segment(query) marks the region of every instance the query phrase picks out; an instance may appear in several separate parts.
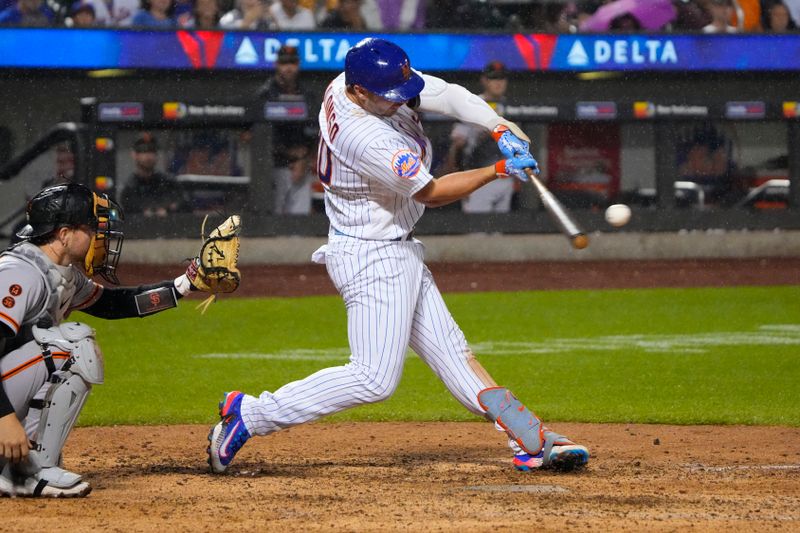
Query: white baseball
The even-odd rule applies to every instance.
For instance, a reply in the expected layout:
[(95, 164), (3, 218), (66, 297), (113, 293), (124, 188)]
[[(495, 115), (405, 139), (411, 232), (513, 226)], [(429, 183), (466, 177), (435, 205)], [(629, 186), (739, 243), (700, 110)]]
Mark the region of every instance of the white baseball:
[(606, 209), (605, 214), (605, 220), (611, 225), (615, 227), (621, 227), (629, 222), (631, 215), (631, 210), (626, 204), (613, 204)]

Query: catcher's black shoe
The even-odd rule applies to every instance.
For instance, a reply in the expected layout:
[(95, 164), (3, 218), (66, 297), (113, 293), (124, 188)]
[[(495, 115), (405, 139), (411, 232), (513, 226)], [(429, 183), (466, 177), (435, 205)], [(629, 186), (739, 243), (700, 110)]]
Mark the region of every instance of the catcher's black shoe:
[(224, 472), (238, 451), (251, 436), (245, 426), (240, 413), (241, 404), (244, 394), (238, 391), (227, 392), (223, 400), (219, 405), (220, 422), (213, 427), (208, 437), (210, 444), (207, 451), (209, 457), (208, 462), (213, 473), (220, 473)]

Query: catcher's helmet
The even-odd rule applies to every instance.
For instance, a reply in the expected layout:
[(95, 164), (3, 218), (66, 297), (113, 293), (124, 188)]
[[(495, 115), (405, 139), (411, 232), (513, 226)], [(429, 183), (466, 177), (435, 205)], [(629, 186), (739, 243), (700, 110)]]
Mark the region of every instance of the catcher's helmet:
[(34, 196), (28, 203), (26, 211), (28, 224), (19, 232), (18, 236), (27, 239), (34, 239), (45, 236), (57, 229), (64, 226), (88, 225), (97, 228), (97, 217), (94, 211), (94, 194), (86, 187), (76, 183), (68, 183), (45, 188)]
[(85, 225), (91, 227), (95, 233), (85, 260), (84, 269), (89, 276), (98, 273), (111, 282), (118, 283), (115, 271), (120, 256), (123, 236), (119, 228), (122, 218), (122, 212), (118, 205), (105, 195), (97, 195), (85, 186), (77, 183), (68, 183), (48, 187), (39, 192), (28, 202), (26, 212), (28, 224), (16, 235), (20, 238), (38, 244), (47, 240), (51, 234), (62, 227), (71, 227)]
[(366, 38), (359, 42), (347, 52), (345, 59), (345, 81), (347, 85), (359, 85), (370, 91), (392, 102), (405, 102), (414, 98), (421, 92), (424, 86), (424, 81), (421, 76), (412, 70), (408, 56), (404, 50), (392, 42), (376, 38)]

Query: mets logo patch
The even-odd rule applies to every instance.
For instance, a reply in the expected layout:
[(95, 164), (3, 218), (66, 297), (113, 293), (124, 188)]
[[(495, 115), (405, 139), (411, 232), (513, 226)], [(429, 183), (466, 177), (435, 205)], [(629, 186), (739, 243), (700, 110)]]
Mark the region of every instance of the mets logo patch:
[(7, 296), (2, 299), (2, 304), (7, 308), (13, 308), (15, 304), (15, 300), (13, 297)]
[(22, 287), (18, 284), (14, 284), (9, 287), (9, 293), (13, 296), (20, 296), (22, 293)]
[(394, 154), (392, 162), (392, 168), (395, 174), (401, 178), (410, 179), (417, 175), (421, 167), (421, 161), (419, 155), (409, 150), (403, 150), (398, 151)]

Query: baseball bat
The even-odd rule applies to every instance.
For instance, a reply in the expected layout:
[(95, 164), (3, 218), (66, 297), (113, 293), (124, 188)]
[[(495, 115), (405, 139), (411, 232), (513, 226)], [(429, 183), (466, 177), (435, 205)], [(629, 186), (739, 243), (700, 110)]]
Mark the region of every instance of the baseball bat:
[(538, 178), (530, 168), (526, 168), (525, 171), (531, 182), (536, 189), (545, 208), (562, 233), (570, 240), (572, 246), (576, 249), (584, 249), (589, 245), (589, 241), (588, 237), (585, 233), (572, 219), (563, 206)]

